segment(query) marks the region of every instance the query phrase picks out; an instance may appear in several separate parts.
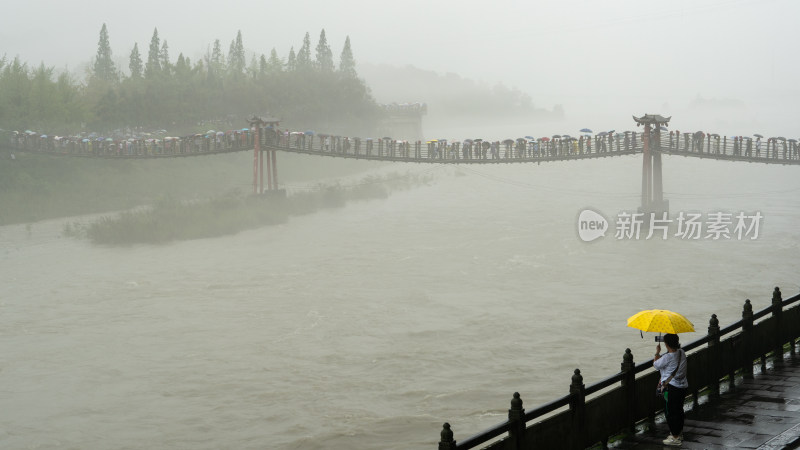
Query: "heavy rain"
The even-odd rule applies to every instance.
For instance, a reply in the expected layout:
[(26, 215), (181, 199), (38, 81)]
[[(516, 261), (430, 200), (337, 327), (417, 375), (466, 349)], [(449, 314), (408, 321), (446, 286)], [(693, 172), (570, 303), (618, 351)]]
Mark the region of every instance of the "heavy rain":
[(519, 391), (527, 411), (567, 395), (576, 368), (587, 386), (618, 373), (627, 348), (637, 364), (653, 358), (654, 335), (625, 326), (627, 318), (644, 309), (677, 310), (695, 326), (680, 337), (684, 344), (703, 337), (713, 313), (723, 327), (740, 320), (746, 298), (757, 311), (767, 307), (776, 285), (787, 299), (800, 291), (796, 276), (800, 209), (797, 49), (799, 4), (786, 0), (632, 1), (369, 2), (364, 0), (272, 2), (59, 2), (41, 0), (4, 5), (0, 28), (0, 448), (399, 449), (436, 447), (446, 421), (459, 441), (508, 420), (511, 396)]

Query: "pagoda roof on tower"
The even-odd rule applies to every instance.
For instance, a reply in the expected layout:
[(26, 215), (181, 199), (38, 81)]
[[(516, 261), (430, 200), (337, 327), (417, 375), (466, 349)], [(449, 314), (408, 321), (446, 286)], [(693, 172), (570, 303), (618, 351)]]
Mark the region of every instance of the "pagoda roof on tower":
[(638, 118), (634, 116), (632, 116), (637, 125), (643, 125), (647, 124), (654, 125), (666, 126), (671, 118), (671, 116), (666, 118), (660, 115), (656, 114), (646, 114), (643, 116)]

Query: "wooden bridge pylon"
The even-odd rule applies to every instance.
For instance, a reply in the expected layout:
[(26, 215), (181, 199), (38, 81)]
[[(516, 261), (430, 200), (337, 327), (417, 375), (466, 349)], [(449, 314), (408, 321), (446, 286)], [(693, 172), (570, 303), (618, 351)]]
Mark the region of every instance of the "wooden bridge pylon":
[(263, 118), (255, 116), (249, 120), (251, 129), (254, 129), (254, 153), (253, 176), (253, 194), (264, 194), (264, 161), (266, 158), (267, 168), (267, 191), (278, 191), (276, 149), (263, 149), (261, 145), (262, 141), (266, 138), (266, 133), (272, 131), (276, 131), (279, 124), (279, 120), (270, 118)]

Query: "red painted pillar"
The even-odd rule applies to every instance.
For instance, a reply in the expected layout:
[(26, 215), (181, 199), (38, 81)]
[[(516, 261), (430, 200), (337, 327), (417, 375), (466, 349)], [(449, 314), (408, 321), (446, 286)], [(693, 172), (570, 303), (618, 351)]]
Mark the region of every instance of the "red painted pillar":
[(260, 149), (260, 143), (262, 136), (262, 134), (265, 130), (259, 126), (256, 136), (256, 146), (258, 146), (260, 150), (259, 149), (259, 193), (264, 193), (264, 167), (263, 163), (264, 157), (264, 150)]
[[(254, 145), (254, 150), (253, 173), (253, 193), (256, 194), (258, 193), (258, 184), (257, 186), (258, 178), (258, 164), (260, 148), (260, 144), (259, 139), (256, 138)], [(259, 125), (255, 123), (256, 137), (257, 137)]]

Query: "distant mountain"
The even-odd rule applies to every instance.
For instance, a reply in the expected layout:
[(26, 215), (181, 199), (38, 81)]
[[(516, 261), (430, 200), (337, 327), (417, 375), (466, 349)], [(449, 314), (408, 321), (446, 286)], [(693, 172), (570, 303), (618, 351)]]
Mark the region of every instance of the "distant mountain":
[(561, 119), (564, 111), (559, 107), (549, 110), (535, 107), (530, 95), (514, 87), (510, 88), (500, 83), (491, 86), (486, 83), (473, 81), (453, 73), (439, 74), (433, 71), (421, 69), (411, 66), (399, 67), (384, 65), (358, 64), (359, 75), (365, 80), (377, 102), (382, 103), (426, 103), (429, 118), (435, 120), (444, 118), (453, 119), (496, 119), (529, 117)]

